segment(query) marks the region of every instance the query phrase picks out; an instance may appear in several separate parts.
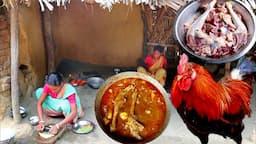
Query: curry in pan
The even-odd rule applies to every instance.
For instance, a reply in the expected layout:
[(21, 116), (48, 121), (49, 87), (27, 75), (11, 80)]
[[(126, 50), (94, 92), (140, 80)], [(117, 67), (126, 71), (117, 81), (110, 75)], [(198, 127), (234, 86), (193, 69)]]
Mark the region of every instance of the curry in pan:
[(140, 140), (149, 139), (155, 136), (159, 132), (162, 127), (166, 117), (166, 113), (167, 109), (165, 101), (163, 96), (157, 88), (149, 82), (145, 80), (137, 78), (125, 78), (117, 81), (108, 87), (104, 93), (101, 100), (100, 105), (100, 113), (103, 119), (103, 124), (110, 132), (128, 139)]

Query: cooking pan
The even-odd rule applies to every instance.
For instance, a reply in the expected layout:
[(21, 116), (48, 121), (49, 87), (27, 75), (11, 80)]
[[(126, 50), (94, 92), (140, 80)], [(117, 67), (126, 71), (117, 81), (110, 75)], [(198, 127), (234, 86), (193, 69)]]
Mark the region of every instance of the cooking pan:
[[(97, 121), (101, 129), (111, 138), (121, 143), (145, 143), (151, 141), (159, 136), (163, 131), (166, 127), (168, 123), (170, 114), (170, 106), (169, 97), (167, 93), (160, 83), (151, 77), (145, 74), (137, 72), (122, 72), (107, 79), (99, 89), (98, 89), (95, 101), (95, 112)], [(128, 139), (122, 136), (115, 133), (111, 132), (109, 126), (106, 126), (104, 122), (104, 117), (101, 112), (101, 104), (104, 94), (108, 91), (109, 91), (110, 86), (112, 88), (115, 83), (122, 80), (126, 79), (130, 79), (131, 78), (143, 80), (149, 83), (158, 90), (160, 94), (164, 101), (164, 105), (166, 109), (163, 123), (160, 124), (160, 127), (155, 134), (147, 138), (141, 140), (135, 139)]]

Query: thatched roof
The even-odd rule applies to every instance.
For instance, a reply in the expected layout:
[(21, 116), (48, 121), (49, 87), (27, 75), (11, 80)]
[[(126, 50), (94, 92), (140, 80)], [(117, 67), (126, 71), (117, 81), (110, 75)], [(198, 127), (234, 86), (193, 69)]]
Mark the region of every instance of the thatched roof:
[[(156, 9), (158, 7), (170, 7), (176, 11), (179, 9), (191, 0), (81, 0), (81, 3), (97, 3), (105, 9), (106, 8), (110, 10), (112, 9), (112, 5), (116, 4), (121, 3), (128, 5), (130, 5), (133, 3), (137, 4), (137, 5), (141, 4), (145, 5), (149, 5), (152, 10)], [(46, 8), (52, 11), (54, 10), (54, 6), (62, 6), (65, 8), (67, 7), (65, 6), (71, 2), (71, 0), (38, 0), (39, 3), (41, 8), (41, 11), (45, 11)], [(3, 5), (7, 7), (13, 7), (18, 3), (23, 3), (29, 6), (32, 0), (1, 0), (3, 1)], [(240, 0), (242, 1), (247, 5), (253, 9), (256, 9), (256, 7), (255, 0)], [(202, 1), (204, 0), (200, 0)]]
[[(167, 6), (172, 8), (176, 11), (177, 10), (191, 0), (81, 0), (81, 3), (97, 3), (105, 9), (106, 8), (110, 10), (111, 10), (113, 5), (115, 4), (122, 3), (128, 5), (132, 5), (132, 3), (134, 3), (138, 5), (141, 4), (145, 5), (149, 5), (151, 9), (155, 9), (158, 7), (165, 7)], [(41, 8), (41, 11), (45, 11), (46, 8), (52, 11), (54, 10), (54, 6), (62, 6), (66, 9), (66, 5), (73, 1), (69, 0), (38, 0), (39, 3)], [(14, 7), (17, 3), (24, 3), (28, 6), (31, 4), (29, 3), (33, 0), (1, 0), (3, 1), (3, 5), (8, 8), (10, 7)]]

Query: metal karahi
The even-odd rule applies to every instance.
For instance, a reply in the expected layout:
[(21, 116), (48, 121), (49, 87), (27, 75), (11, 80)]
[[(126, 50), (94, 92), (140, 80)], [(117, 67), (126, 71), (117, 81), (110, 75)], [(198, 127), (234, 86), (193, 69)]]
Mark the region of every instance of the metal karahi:
[(95, 112), (97, 121), (101, 129), (111, 138), (119, 142), (124, 143), (146, 143), (153, 140), (159, 136), (163, 131), (166, 127), (169, 121), (170, 111), (170, 104), (167, 93), (160, 83), (151, 77), (145, 74), (137, 72), (122, 72), (111, 77), (107, 79), (97, 92), (95, 102)]

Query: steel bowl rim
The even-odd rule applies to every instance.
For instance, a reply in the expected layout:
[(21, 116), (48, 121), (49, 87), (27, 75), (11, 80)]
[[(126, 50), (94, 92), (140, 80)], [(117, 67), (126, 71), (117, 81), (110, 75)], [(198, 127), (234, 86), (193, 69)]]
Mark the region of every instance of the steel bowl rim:
[(88, 85), (93, 88), (100, 88), (98, 87), (102, 86), (102, 84), (103, 84), (105, 80), (101, 77), (95, 76), (97, 77), (89, 77), (87, 80)]
[(1, 133), (3, 129), (3, 132), (7, 132), (7, 131), (12, 133), (12, 134), (9, 138), (1, 140), (0, 138), (0, 142), (9, 142), (13, 140), (16, 134), (16, 131), (12, 128), (8, 128), (4, 127), (0, 129), (0, 131)]
[(37, 116), (32, 116), (30, 117), (29, 118), (30, 124), (33, 125), (33, 126), (38, 124), (39, 122), (39, 117)]
[(72, 126), (72, 131), (77, 134), (87, 134), (92, 132), (93, 130), (94, 132), (95, 126), (95, 125), (92, 121), (88, 120), (80, 120), (77, 122), (79, 126), (85, 126), (81, 124), (81, 122), (85, 122), (88, 124), (86, 125), (91, 125), (92, 126), (92, 130), (88, 131), (89, 132), (81, 133), (77, 132), (77, 130), (75, 130)]
[[(244, 55), (252, 49), (255, 43), (256, 35), (256, 18), (254, 15), (253, 11), (246, 5), (242, 2), (237, 0), (231, 1), (234, 2), (235, 2), (243, 6), (250, 16), (252, 20), (254, 29), (253, 35), (252, 36), (250, 42), (247, 42), (246, 47), (238, 53), (231, 55), (230, 56), (216, 59), (207, 57), (200, 56), (196, 54), (185, 44), (183, 44), (178, 35), (178, 29), (179, 25), (178, 24), (180, 17), (180, 16), (189, 6), (195, 2), (197, 2), (197, 0), (192, 0), (194, 1), (191, 1), (181, 8), (179, 10), (176, 15), (174, 22), (174, 27), (173, 31), (174, 39), (185, 52), (192, 56), (209, 63), (212, 63), (219, 64), (233, 61), (238, 59)], [(247, 25), (246, 26), (247, 28)]]
[[(27, 115), (27, 111), (25, 107), (21, 106), (19, 108), (19, 112), (22, 118), (25, 118)], [(9, 116), (13, 118), (13, 112), (11, 107), (9, 110)], [(22, 109), (23, 112), (21, 112)]]

